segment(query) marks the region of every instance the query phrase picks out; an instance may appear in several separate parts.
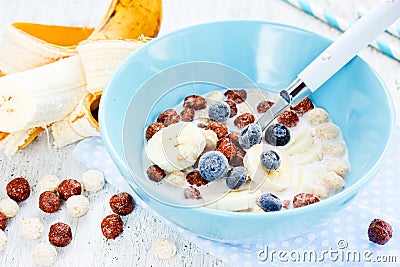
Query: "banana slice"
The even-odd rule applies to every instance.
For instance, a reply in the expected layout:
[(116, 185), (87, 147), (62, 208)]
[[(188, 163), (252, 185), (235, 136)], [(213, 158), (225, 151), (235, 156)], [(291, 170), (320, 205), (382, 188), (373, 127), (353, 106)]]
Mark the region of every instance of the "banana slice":
[(310, 148), (314, 142), (314, 138), (310, 129), (306, 128), (307, 129), (304, 129), (292, 143), (288, 145), (287, 149), (284, 151), (290, 156), (305, 153), (306, 151), (310, 149)]
[(300, 155), (299, 154), (299, 159), (297, 160), (297, 164), (302, 165), (303, 165), (314, 162), (315, 161), (321, 161), (323, 157), (322, 146), (321, 142), (316, 140), (309, 149), (304, 153)]
[(88, 137), (100, 135), (99, 130), (99, 125), (97, 119), (97, 113), (99, 105), (101, 94), (102, 93), (98, 92), (94, 94), (88, 94), (83, 97), (80, 101), (78, 105), (67, 117), (60, 121), (53, 123), (51, 127), (51, 131), (53, 136), (54, 142), (55, 147), (62, 147)]
[(62, 119), (72, 111), (86, 91), (86, 83), (84, 71), (79, 56), (74, 56), (33, 69), (18, 73), (7, 75), (0, 78), (0, 131), (5, 132), (13, 132), (26, 130), (31, 128), (49, 124)]
[(314, 179), (315, 181), (313, 174), (306, 169), (305, 167), (299, 166), (298, 177), (297, 185), (296, 187), (295, 194), (302, 193), (313, 193), (314, 191)]
[(93, 32), (93, 28), (84, 27), (62, 26), (48, 25), (18, 22), (8, 26), (5, 30), (2, 42), (0, 45), (0, 68), (4, 74), (11, 74), (35, 68), (58, 60), (59, 59), (68, 57), (78, 54), (74, 47), (81, 41), (86, 39)]
[(33, 128), (23, 131), (16, 132), (8, 134), (9, 133), (0, 133), (0, 151), (1, 149), (5, 155), (10, 156), (20, 150), (26, 146), (42, 132), (44, 131), (44, 127), (35, 127), (37, 128)]
[(165, 171), (169, 172), (182, 170), (193, 165), (204, 150), (206, 143), (206, 141), (199, 128), (195, 124), (191, 123), (179, 122), (162, 129), (155, 134), (153, 136), (148, 142), (145, 148), (148, 158), (162, 169)]
[[(291, 161), (285, 153), (281, 151), (277, 151), (274, 147), (264, 144), (257, 144), (249, 149), (244, 158), (244, 165), (249, 174), (249, 178), (259, 186), (262, 191), (282, 191), (289, 187), (293, 182), (293, 169)], [(273, 150), (278, 153), (281, 160), (281, 165), (277, 170), (273, 171), (269, 171), (265, 169), (261, 163), (260, 158), (261, 153), (266, 150)]]
[(239, 191), (232, 191), (223, 196), (218, 199), (218, 194), (212, 194), (203, 196), (205, 206), (209, 208), (228, 211), (240, 211), (254, 208), (257, 206), (258, 200), (262, 192), (258, 190), (252, 193), (248, 190), (243, 190)]
[(87, 89), (90, 93), (101, 92), (109, 79), (116, 69), (129, 55), (148, 41), (148, 40), (143, 41), (139, 40), (102, 40), (94, 41), (88, 40), (80, 43), (77, 49), (81, 58), (87, 80)]

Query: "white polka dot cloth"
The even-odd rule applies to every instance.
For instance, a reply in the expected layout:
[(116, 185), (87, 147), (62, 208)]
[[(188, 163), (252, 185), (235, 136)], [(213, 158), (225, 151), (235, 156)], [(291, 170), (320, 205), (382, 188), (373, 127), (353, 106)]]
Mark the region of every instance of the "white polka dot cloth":
[[(213, 254), (231, 266), (249, 267), (254, 266), (297, 266), (301, 263), (307, 266), (375, 266), (379, 263), (385, 262), (387, 266), (400, 266), (400, 151), (400, 130), (396, 134), (396, 138), (384, 165), (376, 176), (364, 190), (360, 192), (352, 203), (343, 210), (336, 213), (328, 222), (308, 233), (289, 240), (278, 242), (273, 241), (263, 244), (246, 244), (236, 245), (208, 240), (197, 236), (165, 220), (143, 202), (128, 186), (107, 153), (100, 138), (96, 137), (79, 142), (75, 150), (75, 156), (89, 168), (97, 169), (103, 172), (108, 182), (117, 188), (131, 193), (139, 205), (164, 222), (183, 236), (203, 249)], [(380, 218), (390, 223), (394, 229), (392, 239), (383, 246), (374, 244), (368, 240), (367, 231), (369, 224), (374, 218)]]

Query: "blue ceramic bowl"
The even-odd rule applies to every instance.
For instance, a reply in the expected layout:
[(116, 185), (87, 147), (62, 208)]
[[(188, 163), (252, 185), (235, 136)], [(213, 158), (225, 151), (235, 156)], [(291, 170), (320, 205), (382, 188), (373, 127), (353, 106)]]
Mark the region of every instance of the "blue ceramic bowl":
[[(280, 240), (296, 236), (310, 230), (330, 217), (332, 213), (343, 208), (377, 172), (392, 140), (394, 129), (394, 109), (389, 93), (383, 83), (373, 70), (359, 57), (355, 58), (310, 97), (317, 105), (328, 111), (334, 123), (340, 126), (345, 140), (348, 146), (351, 171), (346, 180), (346, 186), (343, 191), (327, 199), (313, 205), (291, 210), (273, 213), (241, 213), (227, 212), (205, 208), (181, 208), (165, 204), (156, 200), (144, 192), (137, 180), (146, 177), (142, 167), (142, 154), (144, 142), (143, 133), (148, 123), (156, 117), (159, 112), (172, 107), (188, 95), (194, 93), (203, 93), (215, 88), (207, 88), (200, 92), (194, 87), (182, 92), (177, 90), (183, 95), (154, 102), (163, 93), (156, 89), (141, 94), (141, 100), (130, 106), (130, 102), (140, 86), (152, 76), (172, 66), (193, 61), (206, 61), (226, 64), (244, 73), (260, 87), (276, 92), (282, 89), (309, 63), (332, 42), (317, 34), (285, 25), (255, 21), (226, 21), (194, 26), (157, 38), (141, 48), (129, 57), (119, 68), (110, 81), (101, 99), (99, 118), (103, 140), (112, 158), (123, 175), (138, 195), (152, 208), (165, 218), (181, 227), (206, 238), (231, 242), (261, 242), (271, 240)], [(129, 169), (125, 159), (125, 155), (130, 159)], [(123, 142), (127, 150), (123, 151)]]

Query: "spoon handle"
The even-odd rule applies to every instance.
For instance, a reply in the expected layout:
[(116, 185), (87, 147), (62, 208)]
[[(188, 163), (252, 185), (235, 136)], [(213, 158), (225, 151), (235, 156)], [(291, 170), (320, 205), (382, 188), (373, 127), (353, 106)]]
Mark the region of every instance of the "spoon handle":
[(383, 0), (385, 1), (372, 11), (368, 13), (357, 21), (344, 33), (303, 70), (297, 75), (300, 79), (308, 88), (312, 93), (316, 90), (339, 70), (365, 47), (375, 39), (380, 34), (400, 17), (400, 0)]

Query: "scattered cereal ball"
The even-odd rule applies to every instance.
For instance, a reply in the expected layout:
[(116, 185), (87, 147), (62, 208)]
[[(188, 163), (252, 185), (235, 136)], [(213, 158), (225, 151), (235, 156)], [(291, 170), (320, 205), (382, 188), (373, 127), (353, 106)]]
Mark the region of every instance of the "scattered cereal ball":
[(317, 125), (315, 129), (316, 131), (316, 135), (318, 138), (322, 138), (328, 140), (329, 140), (333, 139), (339, 135), (339, 129), (335, 124), (331, 123), (322, 123), (318, 125)]
[(214, 131), (210, 130), (205, 130), (201, 132), (206, 141), (206, 145), (205, 146), (204, 151), (208, 151), (213, 150), (217, 147), (216, 146), (218, 140), (218, 136), (217, 135)]
[(39, 197), (39, 208), (43, 211), (47, 213), (53, 213), (59, 210), (61, 204), (61, 200), (59, 196), (56, 193), (48, 191), (44, 191)]
[(39, 218), (24, 218), (21, 223), (19, 229), (20, 236), (23, 238), (31, 240), (37, 239), (42, 236), (42, 235), (44, 231), (44, 227)]
[(313, 125), (317, 125), (328, 121), (329, 117), (327, 112), (324, 109), (320, 108), (315, 108), (308, 113), (308, 122)]
[(70, 227), (66, 224), (59, 222), (54, 224), (50, 227), (49, 235), (48, 233), (49, 241), (49, 242), (55, 246), (60, 247), (64, 247), (68, 245), (71, 242), (72, 238), (72, 232)]
[(313, 195), (317, 196), (320, 199), (326, 199), (328, 196), (328, 191), (326, 187), (322, 185), (318, 184), (313, 187)]
[(224, 98), (224, 94), (220, 91), (216, 90), (218, 91), (214, 91), (207, 95), (207, 99), (217, 101), (223, 101), (225, 97)]
[(146, 135), (146, 140), (148, 140), (152, 138), (152, 136), (163, 128), (165, 127), (163, 123), (157, 122), (153, 122), (155, 123), (150, 124), (146, 130), (145, 137)]
[(331, 159), (327, 164), (327, 169), (328, 171), (332, 171), (339, 175), (343, 178), (345, 178), (349, 171), (349, 165), (347, 161), (338, 159)]
[(184, 189), (184, 195), (185, 199), (200, 199), (202, 198), (201, 195), (200, 191), (192, 186), (190, 186)]
[(70, 216), (76, 218), (80, 217), (86, 214), (89, 208), (89, 202), (88, 198), (82, 195), (76, 195), (69, 197), (67, 201), (66, 200), (67, 207), (67, 211)]
[(94, 193), (102, 189), (103, 188), (105, 183), (104, 176), (100, 171), (96, 170), (88, 170), (82, 174), (82, 182), (84, 189), (85, 190)]
[(104, 236), (108, 239), (114, 239), (120, 235), (123, 231), (123, 222), (120, 216), (115, 214), (114, 214), (106, 216), (102, 221), (101, 224), (101, 229)]
[(332, 141), (328, 143), (323, 145), (323, 152), (324, 154), (328, 154), (334, 156), (340, 156), (344, 154), (346, 147), (344, 143), (340, 141)]
[(74, 195), (80, 195), (81, 193), (81, 185), (77, 180), (73, 179), (66, 179), (68, 180), (63, 180), (58, 187), (58, 189), (57, 190), (61, 198), (61, 199), (66, 200), (71, 196)]
[(7, 218), (1, 211), (0, 214), (0, 230), (5, 230), (5, 229), (7, 225)]
[(8, 218), (14, 217), (18, 212), (19, 208), (18, 203), (13, 200), (9, 198), (5, 198), (1, 200), (0, 201), (0, 212), (2, 213)]
[(113, 212), (119, 215), (127, 215), (131, 213), (133, 211), (134, 207), (134, 203), (133, 199), (131, 195), (125, 192), (121, 192), (121, 193), (115, 195), (110, 198), (109, 203), (111, 208)]
[(0, 252), (4, 251), (7, 245), (7, 237), (4, 231), (2, 230), (0, 230)]
[(57, 256), (57, 252), (55, 248), (52, 246), (47, 244), (41, 243), (37, 245), (36, 246), (32, 252), (32, 257), (36, 264), (37, 264), (41, 266), (49, 266), (53, 265), (55, 261)]
[(165, 171), (160, 168), (160, 167), (156, 165), (153, 165), (149, 167), (146, 172), (149, 179), (155, 182), (160, 182), (166, 175)]
[(43, 192), (48, 191), (53, 192), (57, 191), (58, 186), (60, 182), (60, 180), (57, 176), (50, 174), (49, 174), (40, 178), (38, 182), (39, 190), (39, 192)]
[(308, 193), (300, 193), (296, 195), (295, 195), (293, 199), (293, 207), (296, 208), (297, 208), (313, 204), (320, 201), (318, 197), (312, 194)]
[(6, 187), (7, 195), (12, 199), (18, 202), (20, 202), (26, 199), (30, 196), (30, 186), (28, 181), (24, 178), (20, 177), (21, 178), (15, 178), (8, 183)]
[(195, 110), (201, 110), (206, 108), (207, 102), (203, 97), (196, 95), (189, 95), (191, 96), (187, 96), (184, 100), (183, 107), (186, 107), (191, 108)]
[(335, 173), (335, 172), (330, 171), (328, 172), (317, 172), (317, 176), (323, 181), (328, 190), (337, 191), (341, 190), (345, 185), (345, 183), (342, 177)]
[(163, 260), (167, 260), (173, 257), (176, 253), (176, 245), (172, 242), (168, 240), (164, 239), (158, 239), (152, 246), (153, 256), (157, 259)]
[(174, 185), (181, 187), (185, 185), (186, 184), (186, 180), (185, 173), (181, 171), (174, 171), (170, 173), (169, 174), (166, 178), (166, 181)]
[(180, 116), (176, 111), (172, 109), (168, 109), (162, 113), (157, 117), (157, 122), (162, 123), (163, 123), (165, 127), (166, 127), (172, 124), (178, 123), (180, 120)]
[(368, 230), (368, 236), (370, 241), (380, 245), (384, 245), (385, 244), (392, 238), (393, 230), (390, 224), (380, 219), (374, 219), (370, 224)]
[(290, 110), (286, 110), (277, 117), (279, 123), (284, 125), (288, 127), (295, 127), (299, 121), (299, 119), (296, 113)]

